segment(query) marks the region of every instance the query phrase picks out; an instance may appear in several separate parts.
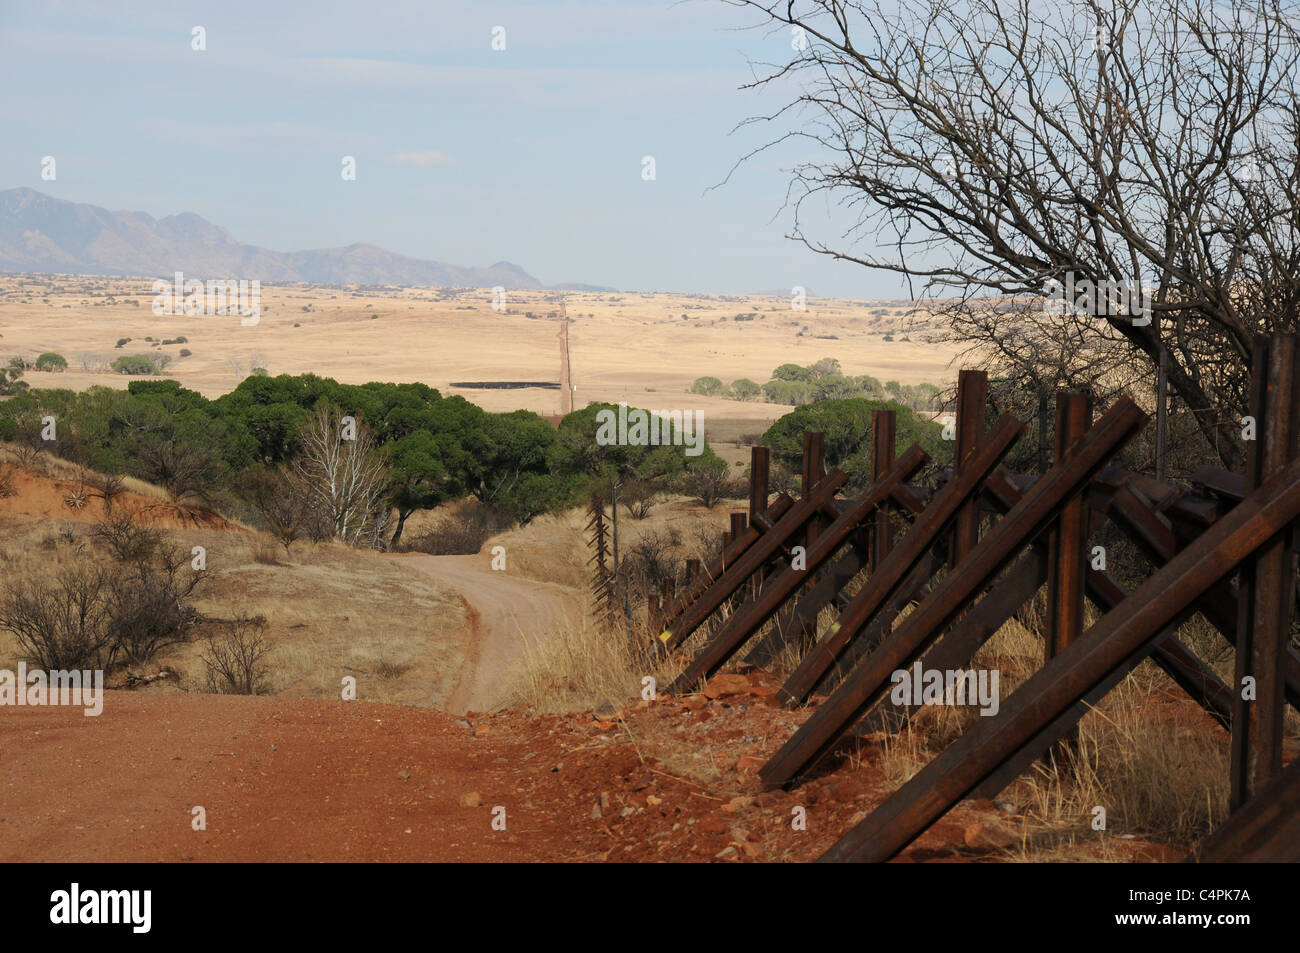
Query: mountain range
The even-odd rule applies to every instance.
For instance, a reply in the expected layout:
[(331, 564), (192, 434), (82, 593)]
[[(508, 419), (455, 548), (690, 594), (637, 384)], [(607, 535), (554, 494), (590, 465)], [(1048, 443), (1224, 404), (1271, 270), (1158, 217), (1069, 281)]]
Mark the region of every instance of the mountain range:
[(501, 261), (485, 268), (461, 266), (403, 256), (371, 244), (357, 243), (340, 248), (279, 252), (239, 242), (228, 231), (189, 211), (157, 219), (144, 212), (112, 211), (94, 205), (58, 199), (27, 187), (0, 191), (0, 272), (83, 274), (169, 278), (176, 270), (200, 278), (255, 278), (262, 281), (428, 287), (459, 286), (598, 291), (615, 290), (593, 285), (565, 284), (547, 286), (513, 263)]

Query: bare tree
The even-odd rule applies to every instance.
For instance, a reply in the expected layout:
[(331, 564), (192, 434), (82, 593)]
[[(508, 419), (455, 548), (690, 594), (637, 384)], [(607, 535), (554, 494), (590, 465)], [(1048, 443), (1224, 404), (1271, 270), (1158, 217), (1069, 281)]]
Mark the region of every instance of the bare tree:
[(355, 546), (363, 545), (381, 548), (389, 513), (384, 496), (390, 477), (387, 461), (377, 447), (372, 433), (363, 421), (343, 414), (336, 408), (321, 404), (304, 426), (300, 436), (301, 451), (292, 466), (333, 526), (335, 537)]
[[(999, 346), (972, 316), (1001, 300), (1050, 294), (1054, 283), (1084, 282), (1150, 292), (1150, 321), (1110, 308), (1078, 311), (1078, 335), (1104, 326), (1119, 344), (1115, 362), (1137, 362), (1151, 381), (1164, 365), (1169, 385), (1194, 416), (1199, 432), (1228, 467), (1243, 461), (1237, 420), (1247, 405), (1249, 343), (1256, 333), (1300, 327), (1299, 123), (1294, 83), (1300, 47), (1296, 13), (1274, 0), (1065, 0), (1049, 5), (1025, 0), (893, 0), (886, 2), (726, 0), (759, 13), (763, 24), (793, 31), (791, 60), (773, 65), (750, 85), (760, 87), (803, 81), (794, 101), (762, 121), (784, 122), (798, 114), (799, 124), (756, 152), (787, 139), (810, 139), (818, 155), (795, 165), (788, 201), (794, 220), (791, 237), (819, 253), (906, 276), (916, 295), (954, 298), (946, 310), (960, 328)], [(833, 246), (808, 235), (814, 197), (839, 204), (846, 237)]]

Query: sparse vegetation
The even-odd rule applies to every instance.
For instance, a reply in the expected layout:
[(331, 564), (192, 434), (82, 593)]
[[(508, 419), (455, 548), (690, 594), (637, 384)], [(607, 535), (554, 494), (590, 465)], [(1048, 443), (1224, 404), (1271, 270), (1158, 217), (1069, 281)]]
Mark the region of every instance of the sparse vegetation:
[(210, 691), (228, 694), (254, 695), (264, 693), (267, 689), (268, 667), (265, 660), (272, 650), (265, 637), (266, 619), (242, 615), (233, 620), (222, 624), (217, 632), (208, 641), (201, 656), (207, 672), (207, 684)]
[(111, 363), (111, 368), (118, 373), (132, 375), (155, 375), (161, 372), (159, 358), (154, 356), (137, 354), (135, 355), (125, 355), (117, 358)]

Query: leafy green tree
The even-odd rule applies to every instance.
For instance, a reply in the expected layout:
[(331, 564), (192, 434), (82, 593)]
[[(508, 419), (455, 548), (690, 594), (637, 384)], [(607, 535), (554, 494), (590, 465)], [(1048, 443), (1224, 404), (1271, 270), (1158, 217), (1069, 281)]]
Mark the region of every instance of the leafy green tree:
[(781, 404), (796, 405), (807, 403), (812, 397), (812, 385), (806, 381), (775, 379), (764, 384), (762, 390), (768, 402)]
[(38, 356), (33, 365), (36, 370), (41, 371), (55, 371), (59, 372), (66, 371), (68, 364), (67, 360), (60, 354), (53, 352), (45, 352)]
[(395, 548), (400, 540), (407, 520), (416, 510), (434, 508), (464, 493), (464, 487), (453, 479), (444, 460), (444, 455), (447, 451), (446, 441), (424, 429), (407, 434), (386, 445), (391, 471), (389, 501), (399, 514), (389, 548)]
[(812, 380), (812, 373), (806, 368), (794, 363), (785, 363), (774, 369), (771, 376), (776, 380), (808, 382)]
[(861, 396), (861, 390), (853, 380), (838, 374), (829, 374), (818, 377), (813, 384), (813, 400), (818, 401), (845, 399)]
[(723, 393), (725, 386), (719, 378), (711, 376), (705, 376), (696, 379), (691, 385), (690, 392), (705, 396), (717, 396)]
[(900, 452), (916, 442), (928, 453), (937, 467), (951, 462), (952, 444), (942, 439), (942, 426), (898, 404), (855, 398), (843, 400), (828, 400), (800, 407), (776, 421), (763, 436), (763, 444), (770, 447), (775, 460), (788, 469), (797, 470), (801, 461), (804, 432), (824, 432), (824, 458), (827, 467), (839, 466), (851, 476), (851, 486), (860, 487), (870, 482), (870, 453), (873, 410), (890, 409), (896, 412), (896, 446)]
[(112, 369), (120, 373), (132, 375), (157, 374), (159, 369), (155, 361), (150, 355), (123, 355), (114, 360), (111, 365)]
[(9, 368), (0, 368), (0, 396), (8, 396), (25, 391), (29, 385), (20, 379), (25, 371), (21, 368), (7, 367)]
[(842, 367), (837, 359), (828, 357), (819, 360), (808, 366), (807, 370), (810, 376), (813, 380), (830, 375), (838, 376), (842, 374)]
[(731, 387), (731, 393), (734, 399), (745, 401), (753, 400), (758, 397), (761, 391), (759, 385), (755, 382), (746, 378), (741, 378), (732, 382)]

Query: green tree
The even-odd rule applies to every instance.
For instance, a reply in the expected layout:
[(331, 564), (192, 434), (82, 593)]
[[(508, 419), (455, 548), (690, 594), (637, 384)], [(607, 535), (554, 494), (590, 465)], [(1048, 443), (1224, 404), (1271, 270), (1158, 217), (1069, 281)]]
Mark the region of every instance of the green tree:
[(157, 374), (159, 369), (153, 358), (147, 355), (123, 355), (114, 360), (111, 365), (112, 369), (120, 373), (132, 375)]
[(843, 400), (828, 400), (800, 407), (776, 421), (763, 435), (763, 444), (771, 448), (773, 457), (786, 468), (797, 471), (801, 461), (804, 432), (821, 432), (825, 434), (824, 457), (827, 467), (840, 466), (851, 478), (851, 487), (865, 486), (870, 480), (870, 453), (873, 410), (890, 409), (896, 412), (896, 446), (900, 452), (915, 443), (928, 453), (936, 466), (941, 466), (951, 461), (951, 442), (942, 440), (942, 426), (898, 404), (855, 398)]
[(741, 378), (732, 382), (731, 387), (731, 393), (734, 398), (738, 400), (747, 401), (755, 399), (760, 393), (760, 386), (755, 382), (746, 378)]
[(812, 375), (809, 369), (794, 363), (785, 363), (774, 369), (771, 376), (777, 380), (808, 382), (812, 380)]
[(837, 359), (828, 357), (820, 359), (807, 367), (807, 371), (813, 380), (830, 375), (838, 376), (842, 374), (842, 367)]
[(806, 403), (812, 398), (812, 385), (806, 381), (800, 381), (775, 379), (764, 384), (762, 390), (768, 402), (781, 404), (796, 405)]
[(53, 352), (45, 352), (38, 356), (33, 365), (36, 370), (41, 371), (55, 371), (59, 372), (66, 371), (68, 364), (67, 360), (60, 354)]
[(705, 376), (696, 379), (691, 385), (690, 392), (705, 396), (716, 396), (721, 394), (724, 390), (725, 385), (719, 378), (711, 376)]

